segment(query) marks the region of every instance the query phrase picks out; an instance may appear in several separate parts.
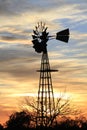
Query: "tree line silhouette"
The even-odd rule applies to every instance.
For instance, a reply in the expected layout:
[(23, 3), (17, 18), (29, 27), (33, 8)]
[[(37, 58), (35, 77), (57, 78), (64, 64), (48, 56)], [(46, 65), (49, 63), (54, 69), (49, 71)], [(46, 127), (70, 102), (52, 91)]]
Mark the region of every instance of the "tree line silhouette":
[(32, 130), (38, 129), (36, 130), (41, 129), (45, 129), (50, 130), (48, 129), (56, 130), (58, 129), (61, 130), (61, 129), (64, 130), (62, 129), (67, 130), (73, 129), (80, 130), (86, 130), (87, 128), (87, 119), (84, 117), (83, 116), (77, 117), (74, 119), (73, 119), (70, 117), (63, 116), (61, 121), (56, 121), (51, 127), (43, 128), (45, 127), (41, 128), (40, 127), (36, 128), (35, 126), (35, 123), (33, 121), (32, 113), (31, 113), (24, 111), (19, 111), (21, 112), (16, 112), (11, 114), (9, 117), (9, 118), (6, 122), (4, 126), (0, 124), (0, 130), (14, 130), (18, 129), (22, 130), (20, 129), (26, 130), (30, 130), (34, 129)]
[[(64, 100), (62, 97), (61, 95), (60, 97), (56, 99), (56, 105), (55, 109), (52, 119), (49, 119), (51, 123), (51, 125), (47, 125), (46, 127), (42, 126), (41, 128), (41, 126), (37, 126), (36, 124), (37, 114), (37, 105), (35, 100), (37, 99), (28, 97), (24, 98), (24, 101), (23, 99), (20, 105), (20, 111), (17, 111), (13, 113), (9, 116), (9, 118), (5, 123), (4, 125), (0, 124), (0, 130), (17, 130), (15, 129), (26, 130), (33, 129), (33, 130), (37, 129), (35, 130), (42, 129), (40, 130), (44, 129), (48, 129), (46, 130), (51, 129), (53, 130), (60, 129), (58, 130), (63, 129), (68, 130), (72, 129), (76, 128), (74, 129), (80, 130), (87, 129), (87, 121), (86, 117), (82, 116), (81, 115), (81, 111), (77, 110), (77, 108), (73, 105), (72, 107), (70, 100), (68, 99)], [(76, 118), (71, 118), (70, 114), (71, 115), (75, 117)]]

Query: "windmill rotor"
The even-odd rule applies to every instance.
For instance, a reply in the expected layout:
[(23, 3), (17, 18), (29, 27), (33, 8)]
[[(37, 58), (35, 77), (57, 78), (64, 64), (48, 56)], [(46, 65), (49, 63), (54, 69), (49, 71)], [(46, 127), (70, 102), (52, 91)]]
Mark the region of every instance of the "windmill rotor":
[(40, 24), (39, 22), (37, 26), (35, 26), (35, 30), (33, 30), (33, 32), (32, 39), (33, 37), (32, 44), (33, 42), (33, 47), (37, 53), (45, 52), (44, 53), (47, 51), (47, 47), (46, 49), (47, 45), (47, 41), (53, 39), (59, 40), (63, 42), (68, 43), (69, 39), (69, 28), (66, 29), (59, 32), (57, 32), (55, 36), (50, 36), (48, 31), (47, 33), (48, 26), (47, 28), (45, 25), (45, 23), (40, 22)]
[(35, 30), (33, 30), (33, 34), (34, 33), (32, 36), (33, 40), (32, 39), (33, 45), (33, 47), (37, 53), (46, 52), (46, 48), (47, 44), (46, 44), (48, 40), (48, 35), (49, 33), (47, 31), (47, 27), (45, 27), (45, 24), (41, 22), (40, 24), (39, 22), (37, 26), (35, 26)]

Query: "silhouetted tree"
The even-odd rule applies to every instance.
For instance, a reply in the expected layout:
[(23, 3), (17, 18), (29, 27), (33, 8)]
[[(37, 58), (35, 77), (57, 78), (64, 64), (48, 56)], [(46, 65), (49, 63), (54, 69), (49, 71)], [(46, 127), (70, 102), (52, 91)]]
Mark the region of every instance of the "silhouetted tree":
[[(56, 105), (55, 106), (55, 110), (52, 111), (54, 111), (53, 116), (49, 119), (47, 123), (48, 125), (46, 126), (52, 126), (52, 124), (56, 118), (56, 117), (60, 116), (69, 115), (76, 115), (80, 113), (81, 112), (77, 110), (74, 106), (75, 105), (71, 106), (70, 101), (69, 99), (63, 99), (63, 98), (61, 95), (60, 97), (56, 99), (55, 103)], [(34, 115), (32, 116), (33, 118), (32, 119), (35, 123), (36, 120), (38, 107), (37, 106), (37, 101), (34, 100), (34, 98), (30, 99), (30, 97), (26, 97), (22, 102), (21, 110), (22, 109), (26, 111), (27, 111), (31, 110), (29, 109), (32, 108)]]
[(61, 116), (75, 115), (76, 115), (80, 114), (80, 110), (76, 110), (78, 109), (74, 106), (76, 105), (71, 105), (71, 102), (69, 98), (66, 99), (61, 96), (60, 97), (56, 99), (55, 110), (55, 111), (53, 116), (50, 120), (51, 125), (53, 121), (56, 117)]
[[(60, 129), (58, 130), (62, 129), (67, 130), (73, 129), (78, 130), (86, 130), (87, 128), (87, 119), (85, 117), (79, 116), (81, 117), (75, 117), (77, 118), (73, 119), (70, 117), (63, 116), (60, 122), (57, 122), (54, 126), (50, 127), (50, 125), (47, 129), (47, 127), (34, 128), (38, 130), (39, 130), (43, 129), (42, 130), (44, 129), (47, 130), (51, 129), (49, 130), (55, 130)], [(23, 111), (21, 112), (16, 112), (12, 114), (9, 118), (9, 119), (6, 123), (6, 128), (2, 128), (4, 127), (1, 125), (0, 126), (0, 130), (6, 129), (7, 130), (14, 130), (18, 129), (22, 130), (23, 128), (23, 130), (29, 128), (27, 129), (32, 129), (31, 125), (30, 127), (31, 115), (27, 114), (27, 113)]]
[(67, 129), (71, 130), (70, 129), (82, 130), (86, 130), (87, 128), (87, 122), (86, 118), (81, 116), (77, 117), (74, 118), (70, 117), (63, 116), (60, 122), (56, 122), (58, 123), (53, 127), (56, 129), (65, 129), (63, 130)]
[(0, 123), (0, 130), (3, 130), (3, 127)]
[(33, 98), (29, 97), (27, 97), (23, 99), (20, 104), (20, 109), (28, 113), (31, 113), (31, 120), (35, 125), (37, 113), (37, 101), (32, 97)]
[(11, 115), (10, 115), (9, 119), (6, 123), (6, 128), (11, 129), (25, 128), (29, 127), (30, 123), (31, 116), (25, 112), (23, 111), (21, 112), (16, 112)]

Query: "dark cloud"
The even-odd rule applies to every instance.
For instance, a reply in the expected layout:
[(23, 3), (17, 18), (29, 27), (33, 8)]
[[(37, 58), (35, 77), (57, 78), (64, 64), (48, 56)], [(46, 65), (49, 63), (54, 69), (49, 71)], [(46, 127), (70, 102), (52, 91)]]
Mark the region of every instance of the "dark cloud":
[[(39, 69), (39, 68), (37, 63), (38, 59), (39, 61), (41, 56), (32, 51), (32, 48), (27, 48), (21, 45), (22, 46), (15, 46), (11, 45), (9, 49), (9, 47), (7, 48), (1, 48), (0, 51), (0, 72), (2, 76), (2, 72), (6, 78), (6, 75), (10, 75), (8, 76), (12, 77), (18, 81), (22, 80), (23, 81), (27, 80), (37, 77), (36, 75), (36, 73), (37, 75), (36, 70)], [(35, 67), (34, 65), (35, 63)]]
[[(27, 1), (23, 0), (0, 0), (0, 15), (10, 16), (11, 15), (18, 15), (24, 12), (40, 12), (38, 13), (45, 11), (43, 12), (51, 10), (55, 8), (56, 8), (60, 7), (59, 8), (64, 5), (71, 5), (77, 2), (66, 0), (52, 0), (54, 1), (48, 0), (37, 0), (39, 1), (31, 0)], [(80, 3), (78, 2), (76, 3), (78, 4)]]
[(15, 40), (19, 41), (18, 40), (22, 41), (23, 40), (27, 40), (25, 36), (21, 35), (15, 35), (11, 36), (0, 36), (0, 39), (4, 41), (4, 40), (8, 42), (11, 41), (17, 41)]
[(31, 1), (19, 0), (0, 0), (0, 15), (3, 15), (8, 16), (21, 14), (22, 12), (26, 12), (27, 10), (31, 10), (32, 8), (33, 7), (34, 7), (33, 3)]
[(12, 15), (16, 12), (12, 9), (12, 5), (13, 6), (11, 1), (9, 0), (0, 0), (0, 15), (6, 15), (4, 16), (10, 15)]
[[(23, 59), (26, 58), (24, 59), (29, 58), (26, 60), (31, 60), (32, 61), (36, 59), (39, 59), (37, 58), (41, 55), (36, 54), (31, 46), (29, 47), (23, 46), (25, 45), (19, 45), (21, 46), (17, 45), (13, 45), (15, 44), (11, 45), (7, 44), (9, 46), (3, 47), (1, 47), (0, 50), (0, 60), (1, 62), (5, 62), (9, 61), (13, 59), (14, 61), (15, 62), (16, 62), (15, 59), (18, 59), (20, 63), (20, 59)], [(5, 46), (5, 44), (3, 44), (1, 45)]]
[(17, 40), (17, 38), (16, 37), (8, 36), (1, 36), (0, 38), (1, 40), (5, 40), (10, 41)]
[(0, 40), (2, 40), (2, 42), (7, 41), (8, 44), (9, 40), (11, 42), (12, 40), (12, 42), (16, 41), (21, 42), (19, 41), (24, 41), (24, 40), (28, 42), (29, 38), (31, 39), (31, 31), (32, 33), (31, 29), (27, 28), (28, 29), (24, 28), (24, 30), (21, 26), (19, 27), (12, 25), (14, 26), (3, 26), (3, 29), (0, 30)]
[(8, 9), (9, 6), (9, 2), (8, 4), (7, 0), (0, 0), (0, 15), (7, 15), (9, 12), (9, 7)]
[[(31, 65), (30, 67), (30, 64), (28, 65), (28, 63), (25, 63), (29, 66), (28, 67), (25, 66), (27, 65), (20, 65), (20, 67), (13, 66), (15, 67), (10, 68), (10, 70), (7, 69), (7, 72), (11, 78), (14, 78), (15, 80), (20, 82), (21, 80), (21, 82), (33, 80), (34, 78), (34, 80), (37, 79), (38, 81), (39, 76), (37, 76), (38, 74), (36, 71), (35, 67)], [(5, 72), (6, 74), (6, 71)]]

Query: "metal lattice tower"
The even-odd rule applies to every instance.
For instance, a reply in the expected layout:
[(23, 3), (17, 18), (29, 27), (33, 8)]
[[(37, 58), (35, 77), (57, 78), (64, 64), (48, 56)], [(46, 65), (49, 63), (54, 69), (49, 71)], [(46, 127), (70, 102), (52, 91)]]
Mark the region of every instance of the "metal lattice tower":
[(53, 89), (51, 75), (51, 71), (55, 71), (53, 70), (51, 70), (50, 67), (48, 56), (48, 54), (47, 53), (43, 53), (42, 55), (41, 64), (40, 74), (39, 87), (38, 94), (38, 98), (37, 109), (38, 107), (37, 114), (37, 127), (38, 125), (41, 126), (45, 126), (49, 125), (50, 120), (52, 117), (54, 113), (55, 109), (55, 105), (54, 98)]
[[(49, 33), (45, 31), (47, 31), (47, 27), (45, 27), (45, 24), (41, 22), (40, 24), (39, 22), (37, 26), (35, 26), (35, 30), (33, 30), (34, 35), (32, 35), (33, 39), (32, 41), (34, 46), (32, 47), (34, 48), (36, 52), (41, 53), (42, 53), (41, 66), (40, 70), (37, 71), (40, 72), (39, 87), (38, 93), (37, 108), (36, 127), (40, 126), (41, 127), (45, 126), (49, 126), (49, 125), (51, 121), (51, 118), (52, 120), (55, 113), (55, 107), (54, 96), (52, 83), (51, 72), (54, 72), (58, 70), (51, 70), (50, 67), (48, 55), (47, 50), (47, 44), (46, 44), (48, 40), (50, 40), (49, 38), (53, 39), (55, 36), (48, 36)], [(64, 30), (60, 32), (56, 33), (56, 38), (58, 40), (63, 41), (67, 43), (69, 38), (69, 29), (65, 29), (67, 30)]]

